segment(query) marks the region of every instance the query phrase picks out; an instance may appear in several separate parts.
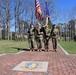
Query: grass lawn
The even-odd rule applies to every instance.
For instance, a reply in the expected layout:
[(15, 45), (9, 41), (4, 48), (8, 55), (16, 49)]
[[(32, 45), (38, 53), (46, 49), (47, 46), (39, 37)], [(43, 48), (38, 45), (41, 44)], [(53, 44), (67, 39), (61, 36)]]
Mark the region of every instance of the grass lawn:
[(29, 46), (28, 41), (17, 41), (19, 42), (15, 41), (13, 41), (9, 40), (11, 41), (5, 40), (0, 40), (0, 54), (7, 53), (16, 53), (22, 51), (17, 49), (27, 49)]
[(71, 42), (67, 41), (59, 41), (58, 43), (70, 54), (76, 54), (76, 42), (70, 41)]

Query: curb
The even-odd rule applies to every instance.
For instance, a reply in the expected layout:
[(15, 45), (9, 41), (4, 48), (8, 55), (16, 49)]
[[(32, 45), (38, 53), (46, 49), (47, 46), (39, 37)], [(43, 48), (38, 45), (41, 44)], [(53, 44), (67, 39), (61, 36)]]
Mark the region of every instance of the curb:
[(63, 50), (63, 51), (66, 55), (70, 55), (69, 54), (65, 49), (64, 51), (64, 47), (63, 49), (62, 47), (58, 42), (58, 46), (62, 49), (61, 50)]
[(0, 54), (0, 56), (6, 55), (6, 53), (2, 54)]
[(19, 54), (23, 52), (26, 52), (24, 51), (20, 51), (22, 52), (14, 53), (5, 53), (0, 55), (1, 56), (9, 54)]

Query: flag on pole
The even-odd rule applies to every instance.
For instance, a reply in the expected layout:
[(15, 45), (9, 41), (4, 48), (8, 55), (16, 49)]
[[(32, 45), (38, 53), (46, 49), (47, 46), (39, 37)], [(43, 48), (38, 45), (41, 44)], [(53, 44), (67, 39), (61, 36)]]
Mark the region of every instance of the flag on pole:
[(43, 20), (42, 13), (40, 6), (40, 4), (38, 0), (35, 0), (35, 6), (36, 10), (35, 15), (36, 13), (36, 19)]
[(48, 25), (48, 19), (50, 18), (49, 13), (47, 1), (46, 2), (46, 24), (44, 25)]
[(49, 13), (47, 1), (46, 2), (46, 16), (50, 17), (49, 16)]

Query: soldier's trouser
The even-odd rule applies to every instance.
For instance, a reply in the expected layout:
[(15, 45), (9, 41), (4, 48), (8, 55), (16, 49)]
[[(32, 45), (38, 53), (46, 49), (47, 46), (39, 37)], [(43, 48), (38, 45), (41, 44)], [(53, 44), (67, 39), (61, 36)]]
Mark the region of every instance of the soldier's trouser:
[(34, 49), (34, 38), (30, 38), (32, 39), (29, 39), (29, 45), (31, 49)]
[(45, 48), (45, 49), (49, 49), (49, 37), (47, 37), (44, 42)]
[(37, 48), (40, 49), (42, 48), (42, 38), (38, 38), (37, 41)]
[(53, 48), (53, 49), (57, 49), (57, 38), (52, 38)]

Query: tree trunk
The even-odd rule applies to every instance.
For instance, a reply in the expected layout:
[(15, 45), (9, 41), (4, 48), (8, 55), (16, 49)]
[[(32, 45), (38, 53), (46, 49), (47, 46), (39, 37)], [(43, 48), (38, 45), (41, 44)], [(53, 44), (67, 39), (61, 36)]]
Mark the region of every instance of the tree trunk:
[(8, 41), (9, 39), (9, 34), (10, 28), (9, 27), (9, 23), (8, 21), (7, 27), (7, 31)]

